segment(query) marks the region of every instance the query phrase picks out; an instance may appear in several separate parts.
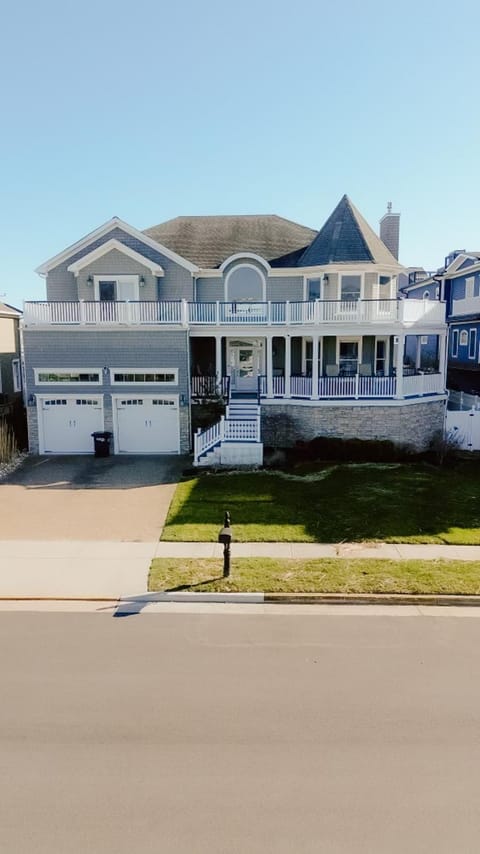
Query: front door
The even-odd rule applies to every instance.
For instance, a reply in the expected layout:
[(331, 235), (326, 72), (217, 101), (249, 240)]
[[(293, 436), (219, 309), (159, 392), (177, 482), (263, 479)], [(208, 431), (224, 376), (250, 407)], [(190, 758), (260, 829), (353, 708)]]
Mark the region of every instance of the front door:
[(246, 341), (231, 340), (229, 343), (229, 372), (231, 379), (231, 390), (238, 392), (256, 392), (257, 388), (261, 365), (261, 357), (262, 351), (260, 342), (244, 340)]

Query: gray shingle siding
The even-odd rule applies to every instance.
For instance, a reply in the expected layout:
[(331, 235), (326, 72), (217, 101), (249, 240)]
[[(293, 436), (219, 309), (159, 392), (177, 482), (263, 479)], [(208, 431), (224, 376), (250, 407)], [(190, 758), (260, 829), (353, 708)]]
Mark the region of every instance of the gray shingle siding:
[[(282, 277), (268, 277), (266, 280), (266, 299), (273, 301), (301, 301), (304, 299), (303, 276), (296, 276)], [(201, 302), (224, 301), (225, 297), (224, 277), (205, 277), (197, 279), (197, 301)]]
[(267, 300), (272, 301), (304, 301), (304, 293), (303, 276), (290, 276), (288, 277), (271, 277), (267, 279)]
[[(170, 394), (178, 394), (180, 398), (180, 417), (181, 453), (187, 453), (190, 447), (189, 388), (189, 350), (186, 330), (136, 331), (54, 331), (48, 333), (26, 329), (24, 334), (25, 361), (27, 394), (58, 394), (60, 390), (65, 394), (104, 394), (105, 429), (112, 429), (112, 413), (111, 394)], [(34, 368), (102, 368), (106, 367), (143, 368), (178, 368), (178, 384), (173, 385), (125, 384), (111, 386), (110, 373), (102, 375), (102, 385), (63, 384), (59, 385), (35, 385)], [(30, 450), (34, 453), (38, 453), (38, 427), (35, 407), (29, 407)]]
[[(33, 369), (40, 367), (62, 368), (85, 367), (120, 367), (145, 368), (150, 367), (179, 368), (179, 386), (167, 386), (173, 393), (188, 394), (188, 340), (186, 330), (168, 331), (164, 330), (154, 331), (147, 330), (131, 331), (81, 331), (73, 330), (53, 331), (48, 333), (26, 329), (24, 333), (24, 340), (27, 389), (29, 393), (43, 391), (54, 386), (35, 386)], [(92, 390), (97, 387), (100, 393), (110, 391), (110, 380), (107, 376), (102, 387), (87, 386)], [(65, 393), (74, 393), (80, 387), (77, 383), (72, 386), (62, 384)], [(139, 386), (130, 387), (125, 385), (125, 391), (138, 390)], [(142, 384), (142, 388), (147, 392), (151, 387)]]
[[(150, 260), (162, 266), (165, 272), (165, 277), (159, 280), (159, 299), (165, 300), (184, 299), (192, 300), (193, 296), (193, 282), (191, 273), (180, 265), (118, 228), (114, 228), (109, 232), (75, 253), (48, 273), (47, 280), (47, 299), (51, 301), (62, 301), (77, 300), (79, 296), (76, 279), (73, 273), (69, 273), (67, 268), (76, 261), (111, 239), (116, 239)], [(118, 256), (123, 257), (123, 266), (117, 263), (118, 259), (113, 259), (118, 269), (108, 270), (108, 260), (112, 253), (99, 259), (87, 269), (93, 275), (97, 273), (127, 273), (131, 272), (129, 265), (135, 262), (117, 251)], [(85, 286), (88, 292), (87, 296), (80, 298), (92, 299), (91, 289)], [(146, 294), (142, 288), (141, 299), (147, 299), (152, 298)]]
[(143, 276), (145, 280), (145, 286), (139, 289), (139, 299), (155, 301), (158, 297), (157, 277), (152, 274), (149, 268), (123, 254), (117, 249), (112, 251), (93, 262), (80, 272), (77, 279), (78, 293), (79, 299), (88, 301), (95, 300), (94, 289), (86, 283), (89, 276), (102, 275), (134, 275)]

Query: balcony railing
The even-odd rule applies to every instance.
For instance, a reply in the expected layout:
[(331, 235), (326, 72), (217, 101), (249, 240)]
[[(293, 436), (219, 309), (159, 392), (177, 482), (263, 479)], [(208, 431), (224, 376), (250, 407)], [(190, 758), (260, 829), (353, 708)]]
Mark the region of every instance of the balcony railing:
[(316, 326), (326, 324), (390, 323), (398, 321), (408, 326), (417, 323), (443, 323), (445, 318), (445, 304), (437, 301), (413, 300), (349, 300), (265, 302), (207, 302), (165, 301), (109, 302), (105, 301), (25, 302), (23, 319), (26, 326), (76, 325), (87, 326), (156, 326), (160, 325), (253, 327), (257, 326)]
[(452, 302), (451, 316), (476, 314), (480, 313), (480, 296), (474, 296), (461, 299), (454, 299)]

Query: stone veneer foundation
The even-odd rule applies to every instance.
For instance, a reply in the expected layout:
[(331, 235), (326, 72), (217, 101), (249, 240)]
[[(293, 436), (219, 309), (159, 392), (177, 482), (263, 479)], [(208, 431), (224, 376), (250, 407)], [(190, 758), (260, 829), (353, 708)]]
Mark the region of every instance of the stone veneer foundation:
[(445, 400), (409, 403), (402, 401), (393, 405), (321, 405), (315, 406), (295, 403), (261, 404), (261, 436), (264, 446), (277, 447), (293, 447), (298, 440), (309, 441), (319, 436), (333, 437), (347, 439), (355, 438), (365, 440), (388, 440), (396, 444), (407, 446), (416, 452), (425, 450), (436, 433), (443, 433), (445, 408)]

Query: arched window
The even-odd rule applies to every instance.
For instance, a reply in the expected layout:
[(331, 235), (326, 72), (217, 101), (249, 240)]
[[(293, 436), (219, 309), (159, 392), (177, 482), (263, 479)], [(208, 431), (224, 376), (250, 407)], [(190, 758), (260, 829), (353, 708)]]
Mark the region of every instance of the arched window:
[(263, 274), (256, 266), (249, 264), (242, 264), (232, 269), (226, 276), (226, 302), (233, 302), (248, 301), (261, 302), (265, 300), (265, 278)]

